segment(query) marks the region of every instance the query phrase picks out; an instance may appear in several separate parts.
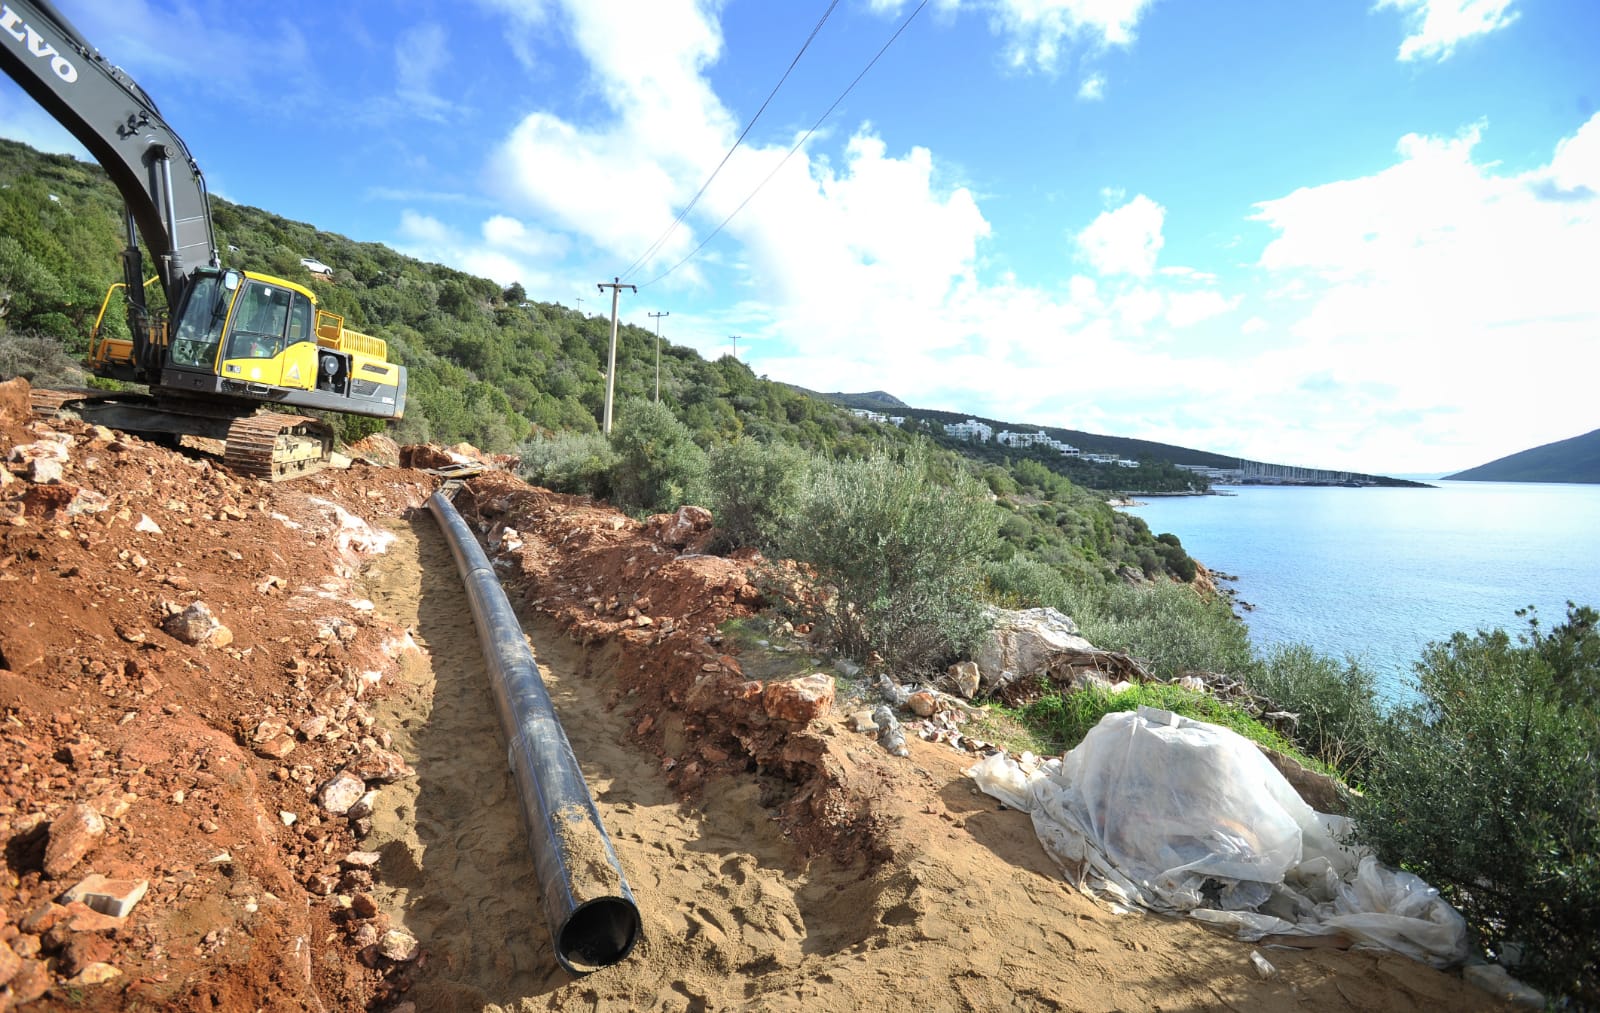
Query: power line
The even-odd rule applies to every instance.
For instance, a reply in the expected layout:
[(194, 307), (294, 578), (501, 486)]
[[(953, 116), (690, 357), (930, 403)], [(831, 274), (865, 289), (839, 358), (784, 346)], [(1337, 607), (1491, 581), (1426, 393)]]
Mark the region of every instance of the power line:
[(764, 112), (770, 102), (784, 83), (838, 4), (840, 0), (832, 0), (789, 66), (731, 147), (694, 196), (657, 239), (621, 274), (628, 277), (652, 257), (689, 214)]
[(928, 0), (922, 0), (848, 86), (748, 196), (693, 250), (681, 260), (641, 287), (648, 287), (660, 281), (694, 258), (756, 195), (806, 142), (883, 55), (927, 4)]

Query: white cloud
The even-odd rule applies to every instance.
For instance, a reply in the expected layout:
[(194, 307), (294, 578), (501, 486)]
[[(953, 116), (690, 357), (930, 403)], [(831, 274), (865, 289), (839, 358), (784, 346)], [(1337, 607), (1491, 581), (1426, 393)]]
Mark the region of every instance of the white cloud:
[(1044, 70), (1054, 69), (1064, 41), (1082, 41), (1101, 46), (1126, 46), (1132, 43), (1137, 22), (1153, 0), (1000, 0), (992, 9), (991, 17), (1011, 39), (1011, 63), (1019, 67), (1032, 65)]
[[(1281, 300), (1295, 340), (1280, 356), (1284, 379), (1324, 377), (1318, 399), (1305, 400), (1312, 415), (1321, 403), (1341, 406), (1341, 416), (1323, 419), (1336, 432), (1405, 461), (1407, 471), (1472, 465), (1484, 446), (1503, 446), (1510, 452), (1593, 429), (1591, 370), (1575, 366), (1594, 362), (1594, 335), (1600, 331), (1600, 291), (1591, 274), (1600, 236), (1600, 115), (1558, 145), (1549, 165), (1521, 174), (1504, 174), (1472, 157), (1483, 127), (1472, 127), (1453, 139), (1408, 135), (1400, 141), (1398, 163), (1371, 176), (1310, 187), (1259, 205), (1257, 217), (1277, 232), (1259, 260), (1272, 279), (1298, 282), (1301, 300)], [(1372, 426), (1364, 412), (1402, 412), (1406, 437), (1358, 435)], [(1362, 394), (1382, 387), (1382, 399)]]
[(1376, 9), (1392, 7), (1402, 12), (1409, 33), (1399, 48), (1398, 58), (1405, 61), (1434, 58), (1442, 61), (1451, 55), (1459, 42), (1509, 26), (1519, 15), (1509, 10), (1515, 0), (1379, 0)]
[[(687, 202), (735, 136), (736, 122), (713, 94), (702, 73), (719, 55), (722, 43), (718, 25), (693, 0), (667, 0), (643, 6), (628, 18), (614, 19), (596, 5), (567, 0), (576, 45), (590, 61), (595, 84), (614, 114), (595, 127), (578, 126), (543, 110), (526, 116), (502, 145), (490, 173), (501, 196), (513, 206), (583, 236), (623, 263), (643, 252), (670, 225), (678, 207)], [(690, 231), (680, 228), (664, 247), (656, 262), (667, 265), (692, 248)]]
[(420, 22), (407, 28), (396, 38), (394, 54), (397, 83), (397, 96), (410, 112), (443, 123), (453, 104), (436, 93), (435, 78), (448, 62), (449, 48), (445, 28), (436, 22)]
[(1121, 274), (1148, 277), (1154, 270), (1157, 257), (1164, 243), (1162, 232), (1165, 208), (1141, 193), (1122, 206), (1102, 213), (1076, 237), (1077, 245), (1096, 272), (1102, 275)]
[(1165, 319), (1173, 328), (1184, 329), (1229, 312), (1238, 306), (1241, 300), (1238, 296), (1228, 297), (1214, 290), (1174, 292), (1167, 299)]
[(1080, 85), (1078, 92), (1078, 99), (1086, 101), (1098, 101), (1104, 99), (1105, 86), (1106, 82), (1104, 76), (1098, 73), (1092, 73), (1084, 78)]
[[(1079, 43), (1095, 49), (1133, 44), (1138, 21), (1155, 0), (944, 0), (938, 5), (945, 10), (975, 9), (987, 13), (992, 29), (1007, 39), (1006, 61), (1015, 68), (1055, 71), (1068, 44)], [(870, 6), (873, 11), (897, 16), (913, 0), (872, 0)], [(1104, 81), (1094, 74), (1083, 86), (1089, 90), (1091, 81), (1100, 80), (1095, 89), (1103, 88)], [(1082, 98), (1099, 98), (1098, 94), (1086, 95), (1080, 92)]]
[(484, 221), (478, 237), (469, 239), (441, 220), (406, 208), (401, 213), (395, 246), (401, 252), (425, 261), (447, 263), (463, 271), (492, 279), (503, 286), (520, 281), (528, 291), (548, 293), (573, 288), (572, 282), (557, 277), (548, 267), (567, 253), (566, 239), (531, 228), (510, 216), (494, 215)]

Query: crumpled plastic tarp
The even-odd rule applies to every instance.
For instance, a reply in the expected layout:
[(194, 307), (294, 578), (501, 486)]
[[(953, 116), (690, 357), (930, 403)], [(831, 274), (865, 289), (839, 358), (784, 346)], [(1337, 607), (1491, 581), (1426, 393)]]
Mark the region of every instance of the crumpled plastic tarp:
[(1313, 811), (1253, 743), (1227, 729), (1151, 708), (1107, 715), (1066, 757), (1039, 762), (1026, 753), (1020, 761), (997, 753), (968, 770), (981, 789), (1012, 807), (1030, 813), (1042, 845), (1076, 883), (1126, 905), (1189, 916), (1238, 930), (1241, 938), (1255, 940), (1267, 935), (1346, 935), (1358, 945), (1381, 946), (1443, 968), (1468, 957), (1466, 926), (1460, 914), (1416, 875), (1383, 867), (1368, 851), (1348, 844), (1349, 820)]

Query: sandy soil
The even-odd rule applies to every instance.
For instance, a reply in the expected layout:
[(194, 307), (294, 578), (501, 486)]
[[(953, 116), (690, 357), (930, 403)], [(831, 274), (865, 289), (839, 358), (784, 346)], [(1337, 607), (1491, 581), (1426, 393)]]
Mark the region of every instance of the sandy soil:
[[(723, 622), (760, 611), (743, 562), (694, 553), (700, 534), (626, 520), (602, 505), (531, 489), (501, 473), (472, 480), (456, 501), (492, 547), (641, 911), (644, 939), (622, 964), (577, 978), (555, 963), (477, 636), (449, 552), (422, 503), (437, 481), (418, 470), (364, 466), (277, 486), (233, 479), (207, 461), (63, 421), (38, 424), (0, 384), (0, 456), (61, 434), (70, 446), (59, 487), (34, 484), (26, 459), (7, 464), (0, 505), (0, 1009), (388, 1010), (784, 1010), (925, 1009), (1400, 1010), (1497, 1008), (1456, 976), (1380, 953), (1267, 949), (1277, 975), (1259, 978), (1247, 946), (1183, 920), (1117, 914), (1068, 888), (1036, 842), (1029, 819), (977, 793), (963, 773), (971, 757), (912, 737), (910, 759), (893, 758), (838, 717), (854, 687), (842, 678), (834, 712), (806, 724), (774, 718), (762, 704), (771, 683), (828, 667), (799, 649), (765, 653), (723, 637)], [(149, 891), (127, 917), (99, 923), (59, 899), (89, 872), (149, 881)], [(165, 602), (205, 601), (234, 635), (229, 645), (190, 645), (164, 631)], [(45, 869), (77, 805), (93, 808), (106, 827), (68, 868)], [(376, 791), (370, 816), (337, 815), (322, 805), (320, 790), (344, 770)], [(83, 489), (105, 497), (105, 510), (68, 513)], [(379, 524), (394, 540), (363, 533), (349, 516)]]

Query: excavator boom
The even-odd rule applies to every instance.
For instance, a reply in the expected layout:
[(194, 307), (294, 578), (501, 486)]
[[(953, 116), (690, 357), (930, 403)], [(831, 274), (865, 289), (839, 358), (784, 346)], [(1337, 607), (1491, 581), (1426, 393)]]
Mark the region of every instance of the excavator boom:
[[(141, 237), (154, 256), (169, 306), (177, 306), (192, 267), (220, 265), (203, 174), (180, 137), (168, 126), (151, 98), (124, 71), (108, 62), (48, 0), (5, 0), (0, 6), (0, 66), (79, 141), (104, 168), (120, 192)], [(131, 296), (144, 279), (137, 270), (125, 280)]]
[[(406, 391), (406, 369), (389, 361), (384, 341), (344, 329), (342, 318), (317, 309), (315, 293), (301, 285), (249, 271), (222, 270), (204, 177), (185, 144), (163, 118), (153, 99), (124, 71), (106, 60), (50, 0), (0, 0), (0, 67), (85, 146), (114, 182), (127, 207), (128, 244), (122, 255), (122, 290), (129, 306), (131, 341), (95, 334), (89, 364), (98, 376), (149, 384), (151, 395), (42, 392), (35, 405), (45, 412), (73, 411), (137, 432), (224, 438), (229, 466), (248, 474), (274, 478), (309, 471), (331, 458), (333, 429), (317, 419), (285, 414), (255, 414), (262, 404), (388, 418), (402, 418)], [(140, 238), (150, 253), (165, 296), (165, 310), (156, 314), (147, 306)]]

